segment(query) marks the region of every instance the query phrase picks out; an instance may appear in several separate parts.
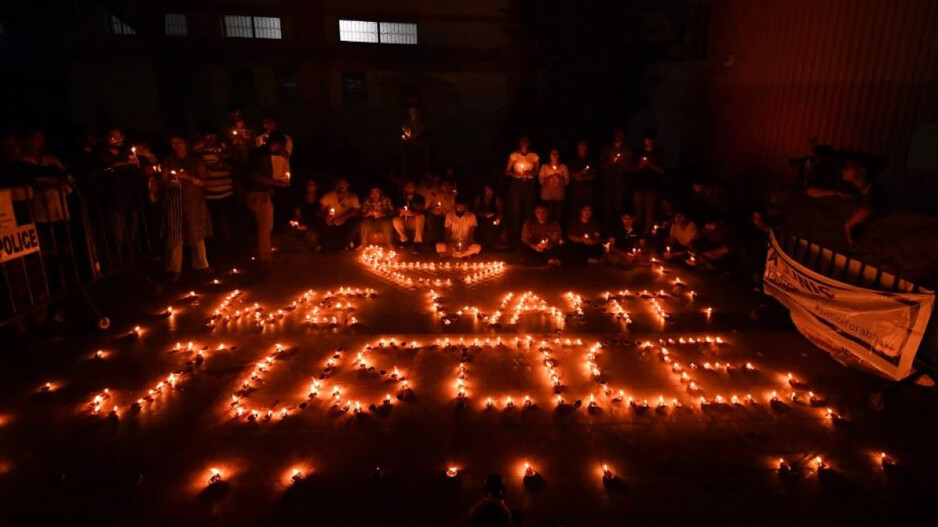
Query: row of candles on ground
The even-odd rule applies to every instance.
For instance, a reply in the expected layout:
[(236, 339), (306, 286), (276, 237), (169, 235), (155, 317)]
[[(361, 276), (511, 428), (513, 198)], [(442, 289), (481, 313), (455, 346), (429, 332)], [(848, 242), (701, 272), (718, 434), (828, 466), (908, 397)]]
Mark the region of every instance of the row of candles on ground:
[[(186, 345), (177, 342), (171, 352), (186, 352), (191, 355), (183, 369), (169, 373), (158, 381), (141, 396), (129, 406), (130, 410), (139, 411), (152, 404), (163, 394), (176, 390), (181, 382), (192, 375), (196, 366), (200, 366), (205, 361), (205, 352), (209, 350), (208, 346), (198, 347), (189, 341)], [(115, 398), (109, 388), (105, 388), (100, 392), (95, 394), (86, 406), (92, 415), (102, 415), (106, 413), (109, 417), (118, 418), (122, 412), (120, 406), (114, 403)], [(219, 344), (215, 350), (224, 351), (229, 348), (224, 344)], [(94, 355), (99, 358), (103, 358), (104, 352), (100, 350)], [(52, 383), (46, 383), (43, 390), (50, 391)]]
[[(735, 394), (726, 397), (718, 394), (709, 399), (704, 394), (703, 390), (680, 363), (674, 360), (670, 351), (663, 344), (722, 346), (727, 344), (721, 337), (708, 336), (659, 339), (659, 357), (666, 364), (670, 365), (669, 370), (672, 374), (678, 375), (680, 383), (686, 383), (688, 393), (699, 396), (699, 404), (702, 409), (712, 407), (730, 408), (758, 404), (758, 400), (748, 393), (742, 398)], [(805, 403), (813, 407), (825, 406), (826, 398), (811, 391), (799, 394), (796, 389), (807, 387), (805, 383), (789, 372), (784, 379), (792, 389), (787, 396), (781, 396), (776, 389), (767, 394), (767, 402), (773, 406), (783, 404), (783, 398), (793, 403)], [(749, 372), (756, 371), (755, 365), (747, 361), (742, 368), (728, 362), (724, 363), (706, 361), (700, 367), (693, 361), (688, 366), (691, 370), (700, 371), (729, 373), (740, 369)], [(824, 417), (835, 424), (843, 421), (843, 417), (831, 408), (825, 408)], [(646, 350), (655, 347), (649, 340), (639, 345)], [(663, 399), (659, 396), (659, 409)]]
[[(246, 407), (243, 403), (251, 391), (257, 387), (269, 371), (271, 366), (284, 349), (281, 344), (277, 344), (273, 352), (256, 364), (249, 377), (242, 381), (237, 391), (232, 394), (229, 405), (234, 411), (234, 418), (245, 418), (252, 423), (260, 420), (269, 421), (277, 414), (281, 420), (291, 414), (291, 408), (283, 407), (278, 411), (274, 409), (260, 409)], [(323, 381), (335, 374), (346, 350), (338, 349), (325, 362), (317, 378), (312, 379), (306, 399), (296, 406), (301, 410), (305, 410), (311, 400), (318, 398), (324, 387)], [(394, 345), (394, 341), (382, 339), (374, 345), (369, 344), (357, 353), (354, 363), (355, 369), (372, 373), (383, 377), (389, 373), (384, 370), (375, 370), (366, 357), (366, 353), (377, 347), (383, 348)], [(344, 413), (350, 410), (357, 414), (363, 412), (361, 402), (348, 399), (343, 400), (341, 388), (337, 385), (331, 389), (332, 410)], [(412, 395), (412, 389), (407, 379), (400, 371), (397, 366), (393, 366), (388, 379), (398, 385), (396, 390), (398, 399), (405, 400)], [(379, 406), (389, 407), (393, 402), (390, 394), (386, 394)], [(418, 342), (410, 342), (411, 350), (420, 346)], [(373, 404), (367, 407), (374, 411), (379, 405)]]
[(432, 287), (436, 288), (449, 287), (453, 285), (452, 279), (446, 278), (433, 278), (413, 277), (403, 274), (399, 270), (406, 270), (432, 272), (451, 272), (456, 271), (469, 273), (460, 280), (465, 284), (472, 285), (503, 274), (506, 268), (506, 263), (499, 261), (490, 262), (434, 263), (402, 262), (397, 253), (391, 250), (386, 250), (376, 246), (368, 246), (361, 252), (360, 261), (371, 271), (404, 287)]
[[(303, 321), (307, 325), (335, 327), (341, 326), (348, 327), (358, 324), (358, 320), (353, 314), (357, 307), (351, 300), (372, 298), (377, 295), (375, 290), (361, 288), (341, 287), (336, 291), (327, 291), (313, 307), (305, 314)], [(281, 320), (291, 312), (311, 303), (316, 295), (315, 291), (309, 290), (300, 295), (289, 304), (264, 316), (265, 307), (257, 303), (245, 308), (233, 310), (232, 304), (243, 295), (239, 289), (227, 295), (208, 320), (208, 326), (214, 328), (218, 322), (228, 323), (232, 320), (240, 320), (244, 317), (251, 320), (258, 328)]]
[(504, 295), (497, 309), (491, 314), (486, 314), (475, 306), (464, 306), (454, 313), (447, 313), (440, 296), (435, 290), (431, 289), (427, 294), (430, 302), (430, 310), (443, 325), (449, 326), (456, 320), (463, 316), (470, 316), (474, 320), (480, 320), (486, 325), (491, 327), (501, 325), (507, 310), (509, 313), (504, 325), (511, 326), (516, 326), (522, 316), (533, 315), (543, 315), (549, 318), (554, 326), (560, 328), (564, 326), (566, 315), (559, 309), (550, 305), (539, 296), (529, 291), (517, 296), (513, 293), (508, 293)]
[[(775, 469), (780, 477), (787, 478), (797, 475), (800, 471), (798, 467), (802, 466), (820, 476), (834, 472), (834, 467), (820, 455), (810, 456), (801, 463), (791, 462), (779, 457), (775, 463)], [(295, 465), (288, 468), (282, 476), (282, 482), (287, 485), (299, 484), (312, 476), (313, 470), (307, 465)], [(595, 471), (601, 482), (607, 489), (612, 490), (616, 488), (614, 484), (621, 482), (621, 478), (609, 463), (605, 462), (597, 464)], [(530, 461), (524, 461), (520, 466), (517, 475), (525, 485), (534, 483), (545, 478)], [(204, 475), (204, 484), (208, 487), (226, 484), (228, 475), (223, 468), (216, 467), (210, 467)], [(897, 461), (883, 450), (870, 455), (880, 469), (887, 472), (898, 466)], [(442, 473), (446, 478), (453, 479), (458, 478), (463, 471), (458, 465), (451, 464), (446, 466)], [(372, 472), (372, 479), (380, 479), (383, 475), (382, 467), (378, 466)]]

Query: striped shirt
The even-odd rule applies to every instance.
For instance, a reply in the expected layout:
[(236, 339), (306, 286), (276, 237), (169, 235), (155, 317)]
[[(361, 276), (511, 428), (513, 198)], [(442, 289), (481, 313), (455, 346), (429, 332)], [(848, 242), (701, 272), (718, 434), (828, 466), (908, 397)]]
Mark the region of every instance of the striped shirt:
[(202, 147), (195, 149), (195, 153), (201, 157), (207, 168), (202, 188), (204, 199), (209, 200), (214, 200), (229, 197), (234, 195), (231, 169), (224, 156), (223, 147), (206, 145)]

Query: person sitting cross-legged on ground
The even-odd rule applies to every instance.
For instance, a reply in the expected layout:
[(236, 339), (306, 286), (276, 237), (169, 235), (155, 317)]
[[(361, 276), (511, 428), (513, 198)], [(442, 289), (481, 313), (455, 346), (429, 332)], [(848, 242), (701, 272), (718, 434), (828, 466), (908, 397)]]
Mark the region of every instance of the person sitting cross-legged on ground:
[(487, 183), (483, 186), (482, 193), (475, 198), (473, 209), (479, 223), (479, 238), (483, 246), (488, 250), (496, 249), (502, 240), (503, 230), (502, 220), (504, 211), (502, 198), (496, 193), (494, 184)]
[(698, 235), (698, 229), (695, 223), (688, 218), (683, 212), (676, 212), (671, 227), (668, 241), (664, 256), (666, 260), (682, 257), (690, 251), (693, 247)]
[(391, 233), (392, 229), (391, 218), (395, 211), (390, 199), (384, 195), (381, 187), (373, 186), (370, 190), (369, 194), (362, 204), (361, 210), (362, 218), (360, 230), (362, 247), (370, 244), (372, 234), (379, 231), (382, 235), (384, 243), (390, 246), (392, 241)]
[(441, 257), (466, 258), (480, 253), (482, 247), (474, 241), (474, 233), (477, 226), (477, 220), (475, 214), (468, 211), (466, 201), (457, 197), (454, 210), (445, 217), (445, 241), (436, 245), (437, 252)]
[(320, 201), (325, 219), (325, 226), (323, 230), (322, 243), (324, 250), (337, 250), (347, 248), (352, 241), (352, 236), (355, 231), (355, 221), (360, 216), (361, 206), (358, 196), (349, 191), (349, 184), (346, 179), (341, 178), (334, 183), (334, 190), (323, 195)]
[(615, 232), (615, 236), (608, 240), (609, 248), (606, 258), (609, 263), (618, 266), (630, 266), (636, 262), (638, 258), (638, 251), (640, 247), (644, 246), (645, 242), (635, 226), (634, 218), (631, 214), (625, 213), (620, 216), (621, 220), (621, 226), (619, 230)]
[(722, 265), (730, 251), (730, 243), (731, 233), (728, 224), (723, 220), (719, 218), (714, 218), (713, 220), (706, 223), (703, 230), (700, 234), (695, 247), (697, 249), (696, 258), (692, 258), (685, 261), (690, 265), (703, 265), (704, 267), (711, 268)]
[(323, 225), (318, 193), (318, 185), (314, 179), (308, 179), (305, 184), (305, 191), (303, 196), (294, 207), (294, 214), (290, 224), (297, 232), (305, 244), (312, 250), (317, 250), (321, 249), (320, 240), (320, 235)]
[(560, 256), (561, 230), (558, 222), (549, 218), (548, 207), (542, 203), (535, 206), (534, 217), (529, 219), (523, 224), (520, 251), (523, 261), (528, 264), (541, 265), (545, 263), (552, 266), (557, 266), (561, 264)]
[(571, 263), (599, 263), (605, 252), (601, 237), (599, 224), (593, 217), (593, 209), (591, 205), (587, 204), (581, 207), (576, 218), (570, 224), (567, 230), (567, 243), (564, 250), (565, 260)]
[(416, 192), (416, 184), (412, 181), (407, 181), (404, 185), (401, 205), (392, 221), (395, 230), (401, 243), (405, 243), (409, 241), (407, 234), (408, 231), (412, 231), (415, 250), (418, 250), (423, 242), (423, 237), (425, 225), (425, 197)]
[(453, 211), (457, 192), (455, 184), (453, 180), (446, 179), (439, 186), (429, 190), (429, 194), (424, 196), (426, 199), (426, 224), (427, 234), (430, 242), (438, 242), (444, 239), (445, 219), (449, 213)]

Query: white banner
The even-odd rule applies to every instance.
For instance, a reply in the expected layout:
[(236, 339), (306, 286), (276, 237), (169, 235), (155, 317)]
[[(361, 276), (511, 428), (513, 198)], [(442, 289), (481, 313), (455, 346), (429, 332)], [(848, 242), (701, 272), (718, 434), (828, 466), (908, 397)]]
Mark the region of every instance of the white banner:
[(764, 282), (765, 292), (774, 297), (789, 309), (792, 320), (800, 332), (814, 344), (830, 353), (837, 361), (849, 366), (858, 366), (878, 372), (894, 380), (902, 379), (910, 373), (913, 361), (922, 339), (934, 304), (934, 294), (897, 293), (867, 289), (845, 284), (819, 274), (803, 266), (784, 253), (773, 234), (767, 255)]

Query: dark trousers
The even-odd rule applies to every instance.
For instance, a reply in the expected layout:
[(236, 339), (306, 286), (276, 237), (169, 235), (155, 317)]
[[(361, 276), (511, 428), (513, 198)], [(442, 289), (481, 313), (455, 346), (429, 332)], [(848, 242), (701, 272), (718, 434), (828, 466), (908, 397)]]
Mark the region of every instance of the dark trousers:
[(589, 245), (580, 243), (568, 242), (563, 247), (563, 260), (565, 264), (569, 263), (576, 264), (582, 264), (586, 263), (588, 259), (593, 258), (598, 259), (603, 257), (604, 253), (604, 249), (602, 244)]
[(510, 177), (508, 181), (506, 208), (506, 214), (508, 221), (508, 226), (512, 243), (516, 243), (520, 242), (522, 226), (525, 220), (532, 217), (537, 194), (537, 188), (534, 179), (527, 179), (523, 180), (518, 178)]
[(626, 197), (627, 191), (623, 177), (617, 175), (605, 178), (602, 182), (601, 190), (603, 227), (605, 234), (610, 235), (615, 231), (620, 221), (620, 215), (626, 211)]
[(352, 220), (347, 220), (343, 225), (326, 225), (323, 230), (322, 235), (322, 245), (324, 250), (331, 251), (341, 250), (349, 246), (354, 240), (354, 236), (358, 231), (356, 223)]
[(235, 214), (234, 210), (235, 200), (233, 196), (219, 199), (206, 199), (205, 201), (211, 221), (213, 229), (213, 233), (219, 236), (215, 239), (220, 239), (223, 245), (227, 247), (231, 245), (232, 239), (232, 222)]
[(555, 246), (540, 252), (537, 251), (525, 244), (521, 244), (519, 250), (520, 255), (525, 264), (534, 265), (543, 265), (547, 263), (549, 259), (558, 258), (560, 257), (560, 250), (559, 246)]

